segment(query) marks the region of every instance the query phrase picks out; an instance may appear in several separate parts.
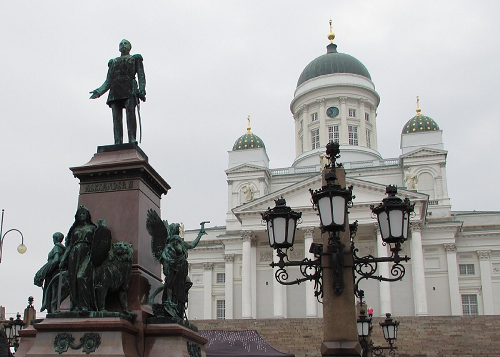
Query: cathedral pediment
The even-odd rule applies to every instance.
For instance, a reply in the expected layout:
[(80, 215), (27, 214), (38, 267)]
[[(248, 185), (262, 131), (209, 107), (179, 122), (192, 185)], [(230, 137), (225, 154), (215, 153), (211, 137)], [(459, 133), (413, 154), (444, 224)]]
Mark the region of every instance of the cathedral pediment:
[(267, 170), (266, 168), (259, 166), (245, 163), (229, 169), (225, 171), (227, 175), (237, 173), (243, 173)]
[[(322, 177), (320, 173), (305, 180), (293, 184), (287, 187), (264, 196), (234, 208), (233, 212), (237, 217), (242, 214), (259, 213), (275, 206), (275, 200), (281, 197), (285, 198), (287, 205), (296, 210), (307, 210), (312, 208), (311, 197), (309, 189), (318, 190), (322, 185)], [(353, 201), (355, 207), (369, 206), (371, 204), (376, 204), (381, 202), (386, 196), (386, 185), (352, 178), (346, 178), (347, 186), (352, 185), (355, 198)], [(402, 189), (398, 189), (398, 196), (403, 199), (408, 198), (412, 201), (427, 201), (429, 196), (417, 192)]]
[(416, 158), (427, 157), (436, 156), (447, 155), (447, 151), (446, 150), (427, 148), (420, 148), (415, 150), (414, 150), (405, 154), (400, 156), (402, 158), (407, 158), (405, 159), (412, 158)]

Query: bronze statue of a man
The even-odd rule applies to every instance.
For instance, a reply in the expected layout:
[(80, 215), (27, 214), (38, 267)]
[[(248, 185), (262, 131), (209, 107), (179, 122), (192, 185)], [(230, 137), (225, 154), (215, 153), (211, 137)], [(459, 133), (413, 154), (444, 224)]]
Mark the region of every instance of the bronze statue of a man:
[(139, 105), (139, 99), (144, 102), (146, 93), (145, 88), (146, 83), (142, 56), (139, 54), (130, 55), (131, 45), (128, 40), (124, 39), (119, 43), (119, 49), (121, 56), (110, 60), (108, 63), (108, 71), (106, 80), (100, 87), (90, 92), (92, 94), (90, 99), (97, 99), (109, 90), (107, 102), (112, 110), (115, 144), (123, 144), (123, 109), (126, 110), (129, 143), (137, 143), (136, 136), (137, 126), (135, 110), (136, 105)]

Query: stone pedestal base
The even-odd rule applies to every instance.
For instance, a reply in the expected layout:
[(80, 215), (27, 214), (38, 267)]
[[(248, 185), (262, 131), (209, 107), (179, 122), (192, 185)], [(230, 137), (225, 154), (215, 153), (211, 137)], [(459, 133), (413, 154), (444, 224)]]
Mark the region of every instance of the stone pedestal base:
[(206, 355), (204, 346), (207, 342), (207, 340), (194, 331), (178, 324), (148, 324), (145, 330), (145, 346), (144, 357), (154, 357), (167, 355), (170, 357), (205, 357)]
[[(93, 357), (139, 357), (136, 345), (136, 337), (139, 330), (128, 321), (115, 317), (108, 318), (48, 318), (34, 325), (34, 329), (26, 330), (26, 336), (21, 332), (22, 344), (15, 356), (19, 357), (45, 357), (49, 356), (80, 357), (85, 353)], [(24, 343), (25, 336), (30, 343)]]
[(327, 356), (348, 357), (357, 356), (357, 357), (361, 356), (362, 349), (359, 341), (324, 341), (321, 346), (321, 352), (322, 356)]

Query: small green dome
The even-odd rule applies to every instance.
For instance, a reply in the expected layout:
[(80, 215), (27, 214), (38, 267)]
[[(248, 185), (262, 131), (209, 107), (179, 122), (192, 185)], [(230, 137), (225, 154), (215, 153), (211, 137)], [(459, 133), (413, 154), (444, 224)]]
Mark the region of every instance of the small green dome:
[(403, 128), (402, 133), (403, 134), (420, 132), (431, 131), (435, 131), (440, 130), (438, 124), (431, 118), (422, 114), (418, 114), (412, 118), (407, 122)]
[(246, 133), (236, 140), (233, 146), (233, 151), (240, 150), (259, 148), (265, 148), (265, 146), (262, 140), (256, 135), (250, 132)]
[(327, 53), (318, 57), (309, 63), (304, 69), (297, 83), (297, 87), (308, 80), (324, 75), (339, 73), (349, 73), (363, 76), (371, 80), (371, 77), (366, 67), (358, 60), (354, 57), (347, 54), (337, 52), (337, 45), (333, 44), (329, 44), (327, 47)]

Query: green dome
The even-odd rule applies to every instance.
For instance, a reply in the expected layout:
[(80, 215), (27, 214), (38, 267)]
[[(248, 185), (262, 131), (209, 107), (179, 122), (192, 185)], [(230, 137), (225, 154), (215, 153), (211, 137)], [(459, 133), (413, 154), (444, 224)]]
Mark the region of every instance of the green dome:
[(365, 66), (357, 59), (347, 54), (337, 52), (337, 45), (333, 44), (329, 44), (327, 47), (327, 53), (316, 58), (307, 65), (301, 74), (297, 83), (297, 87), (308, 80), (314, 78), (324, 75), (339, 73), (350, 73), (363, 76), (371, 80), (371, 76)]
[(435, 131), (439, 130), (438, 124), (431, 118), (422, 114), (418, 114), (412, 118), (407, 122), (403, 128), (402, 133), (403, 134), (420, 132), (431, 131)]
[(265, 146), (262, 140), (256, 135), (252, 133), (248, 129), (247, 133), (246, 133), (236, 140), (233, 146), (233, 151), (240, 150), (259, 148), (265, 148)]

